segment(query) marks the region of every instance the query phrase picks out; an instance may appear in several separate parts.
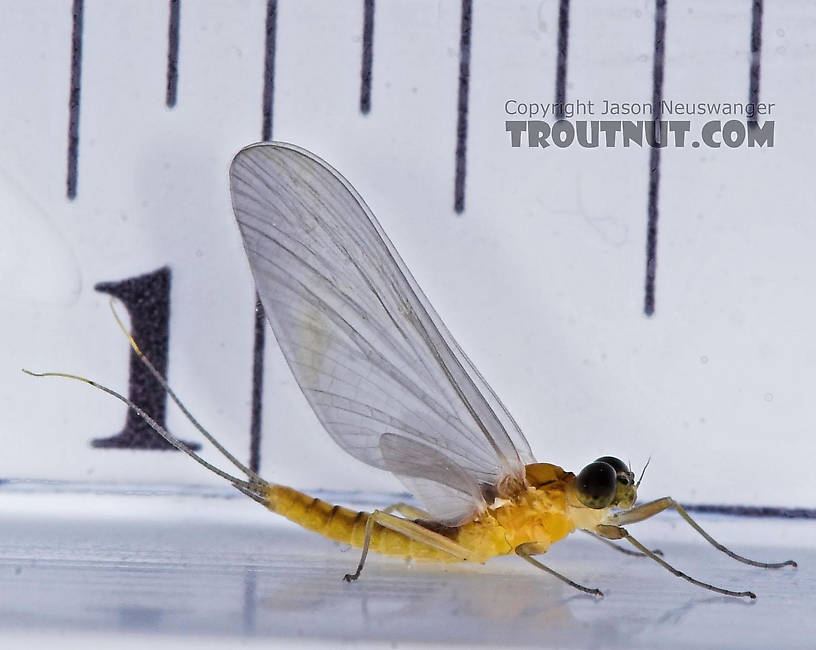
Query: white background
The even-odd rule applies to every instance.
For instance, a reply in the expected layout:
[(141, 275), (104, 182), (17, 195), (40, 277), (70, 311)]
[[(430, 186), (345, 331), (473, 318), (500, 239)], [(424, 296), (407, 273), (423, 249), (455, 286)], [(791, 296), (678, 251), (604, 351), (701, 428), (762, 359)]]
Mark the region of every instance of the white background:
[[(696, 502), (816, 507), (811, 477), (816, 381), (813, 138), (815, 6), (811, 1), (765, 3), (760, 99), (775, 103), (776, 147), (764, 150), (667, 149), (662, 155), (656, 315), (642, 315), (649, 150), (513, 150), (504, 129), (505, 100), (554, 101), (558, 2), (476, 2), (473, 27), (466, 211), (458, 216), (452, 210), (460, 2), (379, 2), (375, 21), (372, 114), (358, 113), (362, 2), (279, 1), (273, 137), (311, 149), (345, 174), (367, 201), (440, 314), (517, 418), (538, 457), (576, 471), (599, 455), (616, 454), (639, 468), (652, 457), (642, 492)], [(239, 457), (248, 455), (254, 289), (229, 204), (227, 170), (232, 154), (260, 137), (265, 5), (261, 0), (182, 3), (178, 106), (164, 108), (168, 2), (88, 0), (85, 4), (78, 195), (73, 203), (65, 199), (71, 16), (68, 2), (1, 3), (0, 78), (6, 99), (0, 104), (0, 327), (0, 411), (0, 477), (162, 483), (204, 483), (217, 481), (179, 454), (91, 449), (89, 440), (118, 433), (126, 417), (122, 405), (81, 385), (25, 378), (18, 369), (74, 371), (126, 391), (128, 350), (94, 284), (138, 275), (168, 264), (173, 271), (169, 380), (194, 413)], [(262, 472), (269, 479), (304, 488), (398, 490), (397, 481), (348, 457), (321, 431), (268, 333), (264, 400)], [(669, 2), (664, 96), (682, 101), (747, 101), (751, 1)], [(652, 92), (653, 2), (627, 0), (614, 3), (572, 2), (567, 98), (649, 101)], [(168, 427), (184, 438), (193, 434), (172, 409)]]

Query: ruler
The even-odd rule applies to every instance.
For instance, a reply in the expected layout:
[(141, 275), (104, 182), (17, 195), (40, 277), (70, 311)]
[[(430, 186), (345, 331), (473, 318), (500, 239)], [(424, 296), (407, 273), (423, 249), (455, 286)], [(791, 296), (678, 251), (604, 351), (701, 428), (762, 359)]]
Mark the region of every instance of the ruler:
[[(199, 418), (241, 457), (278, 480), (307, 488), (400, 489), (391, 478), (349, 459), (330, 443), (296, 388), (259, 310), (229, 205), (226, 171), (234, 151), (255, 140), (281, 139), (309, 148), (342, 171), (365, 197), (442, 316), (520, 421), (539, 458), (576, 468), (605, 453), (631, 458), (637, 468), (653, 455), (647, 491), (715, 505), (813, 507), (802, 482), (815, 414), (808, 391), (816, 375), (815, 317), (810, 305), (813, 184), (809, 181), (810, 107), (815, 92), (802, 82), (813, 59), (816, 7), (812, 2), (626, 0), (607, 7), (587, 2), (330, 2), (284, 0), (216, 2), (67, 0), (56, 5), (4, 2), (2, 76), (12, 98), (3, 109), (3, 193), (7, 226), (2, 293), (9, 373), (20, 366), (81, 372), (128, 392), (186, 441), (195, 437), (130, 355), (106, 308), (109, 294), (123, 300), (134, 333)], [(135, 417), (83, 387), (37, 383), (10, 375), (3, 408), (8, 452), (0, 476), (29, 479), (208, 482), (209, 478), (171, 453)], [(772, 147), (549, 147), (511, 147), (507, 102), (556, 104), (556, 119), (578, 101), (636, 103), (653, 109), (631, 120), (669, 120), (663, 102), (774, 104), (775, 141)], [(775, 476), (772, 486), (743, 479), (759, 463)], [(695, 130), (710, 118), (689, 116)], [(741, 117), (749, 130), (764, 122)]]

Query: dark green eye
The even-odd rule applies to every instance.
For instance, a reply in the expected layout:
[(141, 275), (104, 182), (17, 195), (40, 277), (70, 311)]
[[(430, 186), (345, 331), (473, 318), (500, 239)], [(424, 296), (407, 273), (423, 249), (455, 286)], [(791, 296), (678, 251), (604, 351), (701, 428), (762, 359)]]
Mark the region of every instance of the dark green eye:
[(590, 463), (576, 477), (577, 496), (583, 505), (595, 509), (605, 508), (611, 504), (615, 498), (617, 489), (617, 470), (609, 463), (603, 460)]
[(628, 486), (634, 483), (634, 476), (631, 472), (630, 468), (618, 458), (610, 456), (606, 456), (596, 459), (596, 462), (605, 462), (614, 468), (617, 474), (617, 479), (620, 484)]
[(615, 457), (609, 456), (605, 456), (597, 459), (595, 462), (603, 462), (607, 463), (613, 467), (617, 473), (623, 473), (627, 474), (630, 473), (630, 469), (624, 462), (619, 459)]

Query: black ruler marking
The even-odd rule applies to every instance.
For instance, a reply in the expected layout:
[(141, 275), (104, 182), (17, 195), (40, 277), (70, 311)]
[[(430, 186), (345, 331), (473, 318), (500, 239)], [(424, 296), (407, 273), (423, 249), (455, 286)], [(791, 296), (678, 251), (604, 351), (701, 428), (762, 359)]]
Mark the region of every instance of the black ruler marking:
[(254, 327), (251, 403), (250, 440), (250, 455), (249, 466), (252, 471), (258, 473), (260, 464), (260, 452), (263, 392), (264, 368), (265, 334), (265, 324), (266, 320), (263, 306), (256, 293), (256, 301)]
[[(658, 195), (660, 175), (660, 146), (653, 146), (650, 150), (648, 201), (647, 248), (644, 312), (647, 316), (652, 316), (655, 309), (655, 285), (657, 266), (658, 202)], [(656, 0), (655, 29), (653, 67), (653, 92), (652, 96), (655, 137), (659, 137), (661, 132), (659, 124), (662, 114), (661, 107), (663, 92), (664, 68), (664, 44), (666, 24), (666, 0)]]
[(72, 38), (71, 73), (69, 103), (69, 117), (67, 163), (67, 196), (71, 201), (76, 197), (78, 176), (78, 156), (81, 82), (84, 0), (73, 0), (72, 17)]
[(362, 114), (369, 114), (371, 107), (371, 85), (373, 61), (373, 40), (374, 26), (375, 0), (364, 0), (364, 17), (362, 47), (361, 78), (360, 103), (360, 110)]
[(172, 108), (176, 105), (177, 99), (178, 75), (179, 42), (180, 20), (180, 6), (181, 0), (169, 0), (168, 52), (167, 57), (166, 107)]
[(556, 119), (563, 119), (564, 115), (564, 104), (566, 100), (566, 86), (568, 54), (569, 16), (570, 0), (560, 0), (559, 10), (558, 33), (558, 46), (556, 72), (556, 88), (555, 93), (556, 115)]
[[(118, 281), (96, 283), (95, 290), (116, 297), (125, 305), (131, 320), (131, 334), (143, 353), (162, 377), (167, 377), (172, 274), (170, 268), (165, 266), (152, 272)], [(128, 386), (128, 398), (152, 418), (159, 427), (166, 427), (165, 421), (168, 393), (156, 379), (148, 367), (132, 348), (129, 357)], [(117, 434), (109, 437), (93, 439), (92, 446), (98, 448), (172, 450), (177, 449), (154, 430), (150, 424), (132, 409), (128, 409), (124, 428)], [(201, 448), (198, 443), (182, 441), (186, 446), (193, 450)]]
[(465, 202), (466, 152), (467, 136), (469, 87), (471, 48), (472, 24), (472, 0), (462, 0), (460, 35), (460, 55), (458, 89), (455, 168), (454, 208), (457, 213), (463, 213)]
[(767, 518), (808, 519), (816, 519), (816, 509), (802, 508), (790, 508), (767, 506), (753, 506), (721, 504), (695, 504), (689, 505), (683, 504), (683, 508), (690, 512), (706, 513), (748, 517)]
[[(760, 71), (761, 58), (762, 30), (763, 0), (753, 0), (752, 7), (752, 21), (750, 47), (751, 53), (751, 61), (749, 79), (749, 103), (756, 105), (759, 101)], [(749, 127), (756, 127), (758, 123), (755, 111), (753, 118), (749, 118), (748, 123)]]
[[(252, 471), (258, 473), (260, 466), (260, 454), (264, 371), (265, 330), (266, 317), (258, 294), (255, 297), (251, 406), (250, 439), (250, 453), (249, 466)], [(277, 0), (267, 0), (265, 35), (265, 56), (262, 110), (262, 139), (269, 142), (272, 138), (273, 120), (275, 63), (277, 22)]]
[(265, 58), (262, 115), (263, 115), (262, 138), (265, 142), (271, 140), (273, 124), (274, 80), (275, 70), (276, 31), (277, 25), (277, 0), (267, 0), (267, 5), (265, 29)]

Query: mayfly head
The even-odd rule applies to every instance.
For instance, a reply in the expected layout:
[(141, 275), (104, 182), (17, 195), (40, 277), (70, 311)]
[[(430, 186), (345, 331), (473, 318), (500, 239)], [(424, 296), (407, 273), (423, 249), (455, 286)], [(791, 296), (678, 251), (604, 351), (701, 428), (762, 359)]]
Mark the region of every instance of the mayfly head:
[(577, 499), (587, 508), (600, 509), (611, 507), (630, 509), (635, 502), (637, 497), (637, 488), (634, 475), (629, 467), (618, 458), (610, 456), (604, 456), (589, 464), (576, 476), (575, 483)]

